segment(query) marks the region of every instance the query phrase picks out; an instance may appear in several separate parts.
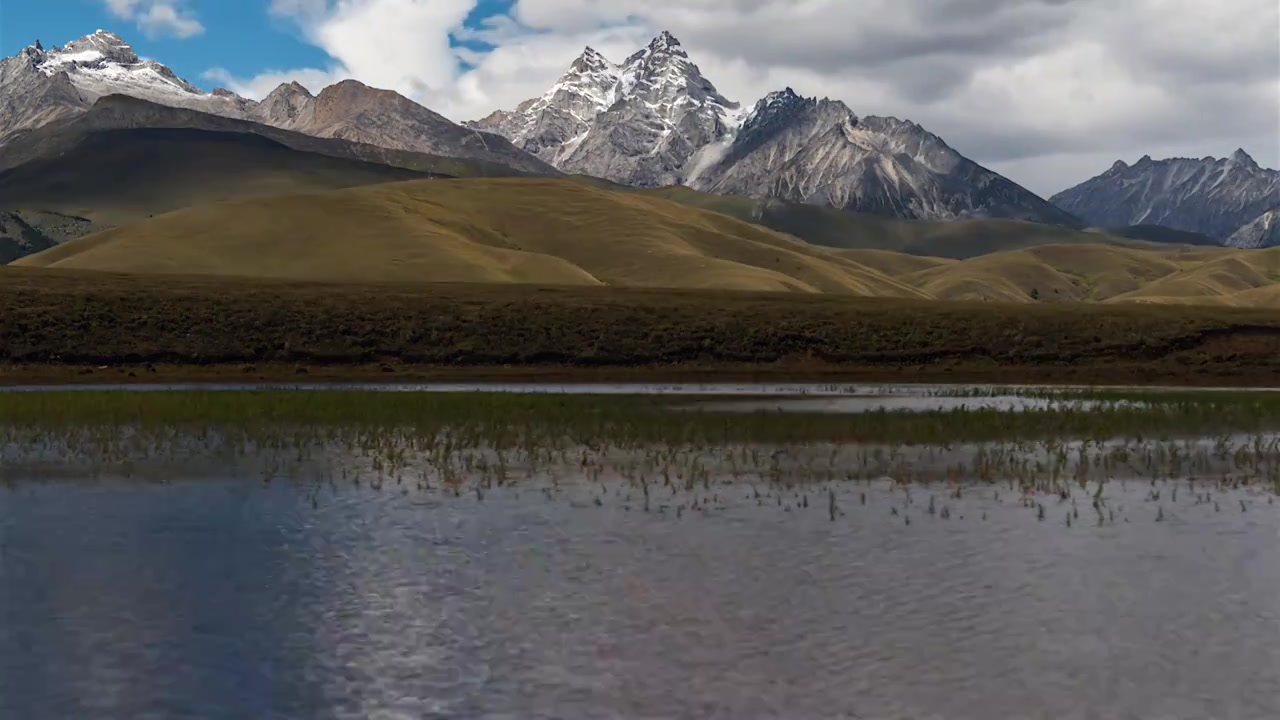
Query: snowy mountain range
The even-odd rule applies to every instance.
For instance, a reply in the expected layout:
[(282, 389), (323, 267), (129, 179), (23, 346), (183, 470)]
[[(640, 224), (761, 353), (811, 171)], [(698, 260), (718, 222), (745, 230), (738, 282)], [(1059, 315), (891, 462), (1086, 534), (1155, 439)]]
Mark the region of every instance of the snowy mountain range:
[(497, 112), (469, 126), (506, 136), (515, 144), (566, 172), (589, 174), (632, 186), (651, 187), (681, 184), (700, 190), (762, 199), (776, 198), (898, 217), (935, 220), (968, 217), (1007, 217), (1059, 224), (1077, 224), (1076, 219), (1014, 183), (970, 161), (918, 125), (893, 118), (858, 117), (842, 102), (802, 98), (789, 88), (770, 94), (748, 110), (723, 96), (703, 74), (674, 36), (666, 31), (619, 65), (589, 47), (547, 92), (508, 111)]
[(207, 94), (156, 61), (140, 59), (129, 44), (116, 35), (102, 30), (64, 46), (46, 49), (37, 43), (0, 62), (0, 147), (18, 135), (67, 116), (83, 113), (104, 95), (123, 94), (159, 104), (195, 110), (214, 115), (250, 121), (317, 136), (363, 142), (393, 149), (497, 162), (526, 172), (548, 174), (555, 169), (518, 149), (504, 138), (465, 128), (396, 93), (368, 87), (356, 81), (345, 81), (326, 88), (316, 97), (296, 82), (282, 85), (259, 103), (219, 88)]
[(1052, 197), (1051, 201), (1060, 207), (1083, 218), (1090, 224), (1104, 227), (1149, 224), (1202, 233), (1220, 241), (1226, 241), (1245, 226), (1264, 219), (1266, 213), (1280, 208), (1280, 171), (1260, 167), (1244, 150), (1238, 150), (1224, 159), (1209, 157), (1199, 159), (1177, 158), (1157, 161), (1146, 155), (1132, 166), (1118, 160), (1107, 172)]
[(514, 112), (499, 112), (469, 125), (502, 135), (564, 171), (606, 178), (624, 184), (645, 187), (674, 185), (684, 180), (683, 172), (698, 151), (725, 139), (740, 123), (739, 105), (724, 98), (710, 81), (704, 78), (675, 37), (665, 32), (618, 66), (588, 47), (567, 72), (545, 95), (522, 103)]

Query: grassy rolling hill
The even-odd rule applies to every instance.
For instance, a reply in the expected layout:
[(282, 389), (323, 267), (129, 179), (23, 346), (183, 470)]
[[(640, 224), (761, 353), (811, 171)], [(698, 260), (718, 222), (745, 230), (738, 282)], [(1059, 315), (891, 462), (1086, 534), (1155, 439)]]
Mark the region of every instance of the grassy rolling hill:
[(120, 225), (181, 208), (206, 205), (224, 200), (265, 194), (334, 189), (428, 177), (421, 172), (296, 150), (257, 134), (170, 128), (141, 128), (87, 133), (61, 152), (0, 172), (0, 208), (37, 208), (73, 214), (101, 224)]
[(263, 197), (185, 210), (74, 241), (19, 261), (17, 265), (130, 272), (204, 274), (335, 280), (392, 280), (674, 287), (819, 292), (899, 297), (923, 297), (918, 290), (877, 271), (776, 232), (726, 216), (635, 193), (617, 193), (557, 179), (497, 180), (420, 181), (365, 187), (336, 192)]
[(1250, 251), (1228, 250), (1206, 255), (1197, 261), (1184, 263), (1178, 272), (1169, 274), (1112, 299), (1119, 302), (1188, 303), (1270, 307), (1275, 307), (1280, 295), (1277, 290), (1280, 285), (1280, 247), (1264, 250)]
[(653, 193), (610, 190), (570, 179), (436, 179), (371, 185), (337, 191), (264, 196), (187, 209), (64, 244), (16, 262), (21, 266), (137, 273), (189, 274), (352, 282), (385, 281), (459, 282), (770, 291), (1005, 303), (1100, 302), (1187, 303), (1273, 306), (1275, 296), (1268, 289), (1280, 281), (1280, 251), (1071, 243), (1045, 244), (958, 260), (871, 249), (825, 249), (772, 230)]

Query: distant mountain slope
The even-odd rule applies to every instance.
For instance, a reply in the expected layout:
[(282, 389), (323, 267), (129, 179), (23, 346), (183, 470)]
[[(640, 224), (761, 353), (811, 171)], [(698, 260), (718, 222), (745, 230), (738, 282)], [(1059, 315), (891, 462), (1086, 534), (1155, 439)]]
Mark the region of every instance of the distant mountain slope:
[(703, 207), (790, 234), (814, 244), (833, 248), (890, 250), (921, 256), (961, 259), (1002, 251), (1051, 244), (1092, 244), (1099, 243), (1143, 246), (1151, 244), (1097, 231), (1083, 231), (1061, 226), (1003, 219), (943, 221), (912, 221), (781, 200), (759, 200), (701, 192), (677, 186), (639, 191), (698, 207)]
[(1280, 172), (1260, 167), (1244, 150), (1238, 150), (1227, 158), (1153, 160), (1147, 155), (1131, 167), (1120, 160), (1105, 173), (1051, 197), (1053, 203), (1097, 226), (1110, 227), (1146, 224), (1205, 234), (1221, 242), (1280, 202)]
[(392, 149), (334, 138), (319, 138), (258, 123), (219, 116), (192, 110), (162, 105), (124, 95), (102, 97), (87, 111), (69, 116), (17, 137), (0, 150), (0, 170), (60, 153), (80, 142), (90, 133), (106, 130), (145, 128), (191, 129), (259, 135), (298, 151), (321, 154), (337, 158), (382, 164), (421, 172), (461, 177), (477, 176), (498, 177), (524, 174), (506, 165), (471, 159), (449, 157)]
[(35, 223), (25, 213), (12, 211), (0, 211), (0, 266), (19, 258), (56, 246), (56, 241), (51, 238)]
[(994, 217), (1079, 226), (1078, 219), (1006, 179), (970, 161), (916, 124), (891, 118), (858, 117), (841, 102), (802, 98), (790, 89), (769, 94), (748, 111), (723, 96), (692, 61), (677, 39), (665, 32), (623, 63), (614, 64), (589, 47), (550, 90), (510, 111), (499, 111), (470, 125), (504, 135), (519, 146), (569, 173), (586, 174), (637, 187), (685, 185), (704, 191), (762, 199), (775, 198), (902, 218), (941, 220)]
[(314, 96), (295, 83), (283, 85), (259, 103), (220, 89), (208, 94), (181, 78), (161, 63), (139, 57), (127, 42), (115, 34), (101, 30), (64, 46), (47, 49), (37, 43), (0, 62), (0, 147), (34, 129), (89, 109), (103, 96), (125, 95), (154, 103), (270, 125), (322, 137), (339, 138), (398, 150), (469, 159), (508, 166), (525, 173), (554, 174), (553, 168), (511, 144), (507, 139), (465, 128), (393, 92), (374, 89), (352, 80), (339, 83)]
[(871, 116), (859, 118), (842, 102), (799, 97), (789, 89), (766, 97), (748, 115), (736, 137), (718, 158), (701, 169), (690, 185), (709, 192), (761, 198), (776, 198), (902, 218), (937, 220), (996, 217), (1062, 225), (1080, 225), (1077, 219), (1010, 181), (961, 156), (938, 137), (911, 122)]
[(184, 128), (136, 128), (91, 131), (75, 135), (73, 141), (51, 154), (0, 172), (0, 208), (36, 208), (74, 214), (102, 224), (116, 225), (183, 208), (254, 195), (332, 189), (429, 177), (425, 174), (399, 168), (295, 150), (266, 137), (250, 133), (221, 132)]
[(269, 125), (317, 137), (342, 139), (397, 150), (471, 159), (508, 166), (524, 173), (548, 175), (557, 174), (552, 166), (513, 146), (506, 138), (459, 125), (395, 92), (372, 88), (353, 80), (346, 80), (326, 88), (315, 97), (298, 83), (283, 84), (252, 109), (247, 118)]

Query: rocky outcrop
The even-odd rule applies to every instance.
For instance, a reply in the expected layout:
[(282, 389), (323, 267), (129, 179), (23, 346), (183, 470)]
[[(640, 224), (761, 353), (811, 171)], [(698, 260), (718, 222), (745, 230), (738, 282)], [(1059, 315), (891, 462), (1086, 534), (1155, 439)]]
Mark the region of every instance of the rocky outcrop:
[(1280, 206), (1264, 213), (1253, 221), (1243, 226), (1230, 236), (1225, 243), (1227, 246), (1245, 249), (1266, 248), (1280, 246)]

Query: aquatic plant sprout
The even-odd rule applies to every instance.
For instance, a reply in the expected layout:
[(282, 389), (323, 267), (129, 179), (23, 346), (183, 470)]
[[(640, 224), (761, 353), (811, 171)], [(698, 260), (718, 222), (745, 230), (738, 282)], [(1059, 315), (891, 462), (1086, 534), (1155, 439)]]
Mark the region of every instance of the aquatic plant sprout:
[(943, 487), (958, 497), (964, 487), (992, 486), (1018, 497), (1055, 497), (1108, 519), (1107, 488), (1111, 483), (1149, 483), (1158, 500), (1166, 486), (1181, 488), (1187, 498), (1226, 489), (1280, 490), (1280, 395), (1238, 392), (1186, 393), (1026, 389), (1016, 397), (1053, 401), (1015, 412), (975, 404), (941, 410), (866, 410), (849, 414), (723, 410), (724, 398), (693, 402), (664, 396), (597, 396), (495, 393), (387, 393), (356, 391), (69, 392), (4, 395), (0, 408), (0, 481), (10, 484), (51, 479), (168, 481), (204, 477), (244, 477), (311, 484), (318, 491), (343, 484), (477, 496), (502, 487), (636, 494), (637, 508), (705, 506), (706, 495), (800, 493), (806, 508), (839, 483), (888, 483), (897, 488)]

